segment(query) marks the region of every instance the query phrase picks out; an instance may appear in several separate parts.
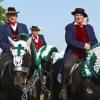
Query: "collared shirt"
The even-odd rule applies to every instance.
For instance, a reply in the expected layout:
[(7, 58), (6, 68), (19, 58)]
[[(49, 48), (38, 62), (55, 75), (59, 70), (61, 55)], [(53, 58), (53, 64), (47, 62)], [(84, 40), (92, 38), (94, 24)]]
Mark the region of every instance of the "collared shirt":
[[(74, 25), (78, 25), (78, 23), (76, 22), (74, 22)], [(88, 24), (84, 22), (83, 25), (87, 25)]]
[(16, 31), (17, 25), (17, 23), (14, 24), (16, 25), (10, 25), (14, 31)]
[(42, 43), (38, 35), (35, 37), (32, 35), (33, 42), (35, 45), (37, 51), (37, 53), (42, 46)]
[(32, 38), (37, 44), (39, 39), (39, 38), (38, 34), (35, 38), (32, 34)]
[[(12, 34), (13, 39), (14, 41), (18, 41), (18, 36), (19, 34), (17, 22), (15, 25), (11, 25), (8, 23), (10, 27)], [(16, 29), (16, 30), (15, 31), (15, 29)]]

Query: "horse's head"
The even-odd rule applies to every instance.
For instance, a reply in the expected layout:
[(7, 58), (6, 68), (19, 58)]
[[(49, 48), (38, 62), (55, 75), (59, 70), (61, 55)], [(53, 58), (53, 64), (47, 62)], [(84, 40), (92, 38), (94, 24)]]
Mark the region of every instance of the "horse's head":
[(14, 81), (15, 85), (17, 85), (21, 87), (21, 86), (27, 82), (28, 76), (30, 71), (31, 61), (31, 50), (30, 49), (31, 39), (30, 37), (27, 41), (21, 40), (20, 40), (16, 42), (14, 41), (9, 37), (9, 40), (13, 47), (11, 51), (11, 52), (13, 56), (14, 71)]

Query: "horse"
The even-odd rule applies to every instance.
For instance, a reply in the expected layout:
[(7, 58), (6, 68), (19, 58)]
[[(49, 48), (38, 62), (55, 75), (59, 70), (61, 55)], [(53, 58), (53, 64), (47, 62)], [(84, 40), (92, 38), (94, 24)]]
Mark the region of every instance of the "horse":
[(71, 69), (69, 77), (69, 85), (68, 83), (66, 87), (67, 93), (67, 100), (100, 100), (100, 43), (99, 43), (94, 46), (88, 51), (87, 50), (87, 55), (86, 59), (82, 62), (83, 61), (80, 61), (76, 63), (75, 64), (72, 68), (73, 68), (73, 70)]
[(53, 79), (53, 95), (52, 100), (60, 100), (59, 96), (58, 96), (61, 89), (62, 73), (63, 68), (62, 70), (64, 58), (64, 52), (66, 51), (62, 50), (61, 52), (55, 52), (52, 54), (53, 64), (53, 75), (52, 73)]
[(49, 100), (47, 99), (52, 100), (53, 100), (57, 99), (58, 100), (58, 94), (61, 86), (62, 85), (58, 82), (57, 77), (59, 70), (59, 69), (62, 64), (63, 59), (64, 51), (60, 52), (58, 52), (57, 48), (51, 45), (45, 45), (47, 46), (43, 46), (39, 51), (38, 54), (38, 58), (40, 58), (39, 61), (41, 62), (42, 72), (42, 82), (41, 80), (42, 86), (42, 92), (43, 100)]
[[(0, 79), (0, 91), (1, 97), (0, 97), (1, 99), (0, 100), (30, 100), (34, 98), (34, 100), (38, 100), (39, 99), (36, 99), (40, 97), (36, 97), (36, 88), (35, 86), (39, 84), (37, 83), (36, 85), (37, 80), (39, 79), (39, 75), (37, 71), (36, 70), (34, 74), (33, 72), (34, 72), (33, 64), (35, 66), (37, 66), (35, 62), (36, 62), (36, 57), (33, 56), (36, 55), (36, 50), (34, 49), (34, 45), (31, 44), (31, 39), (30, 37), (27, 41), (23, 40), (15, 41), (17, 42), (13, 41), (9, 36), (9, 40), (11, 44), (13, 47), (11, 52), (12, 56), (12, 59), (9, 59), (9, 63), (6, 66), (6, 67), (3, 72), (2, 77)], [(34, 96), (33, 94), (34, 91)]]
[(58, 52), (58, 49), (55, 47), (51, 45), (46, 45), (42, 47), (41, 47), (38, 52), (37, 54), (38, 58), (39, 62), (38, 60), (40, 67), (41, 65), (41, 71), (42, 69), (41, 76), (41, 96), (43, 100), (51, 100), (53, 93), (52, 95), (53, 83), (53, 77), (52, 76), (53, 68), (52, 64), (53, 65), (52, 57), (51, 57), (54, 52)]

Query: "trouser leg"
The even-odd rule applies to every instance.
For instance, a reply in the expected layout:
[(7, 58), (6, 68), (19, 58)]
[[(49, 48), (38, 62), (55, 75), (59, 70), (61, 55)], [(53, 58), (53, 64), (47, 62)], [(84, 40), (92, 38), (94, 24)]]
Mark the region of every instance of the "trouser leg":
[(68, 79), (69, 77), (68, 76), (70, 71), (72, 67), (79, 59), (76, 55), (73, 54), (71, 55), (67, 58), (65, 59), (64, 64), (64, 68), (63, 77), (62, 84), (62, 88), (65, 88), (67, 83), (68, 83)]

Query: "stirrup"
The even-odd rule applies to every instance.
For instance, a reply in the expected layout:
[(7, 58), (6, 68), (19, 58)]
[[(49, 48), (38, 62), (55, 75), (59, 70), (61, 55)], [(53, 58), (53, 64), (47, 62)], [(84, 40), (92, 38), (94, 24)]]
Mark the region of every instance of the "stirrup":
[(62, 89), (59, 94), (59, 99), (66, 100), (67, 100), (67, 93), (66, 89)]

